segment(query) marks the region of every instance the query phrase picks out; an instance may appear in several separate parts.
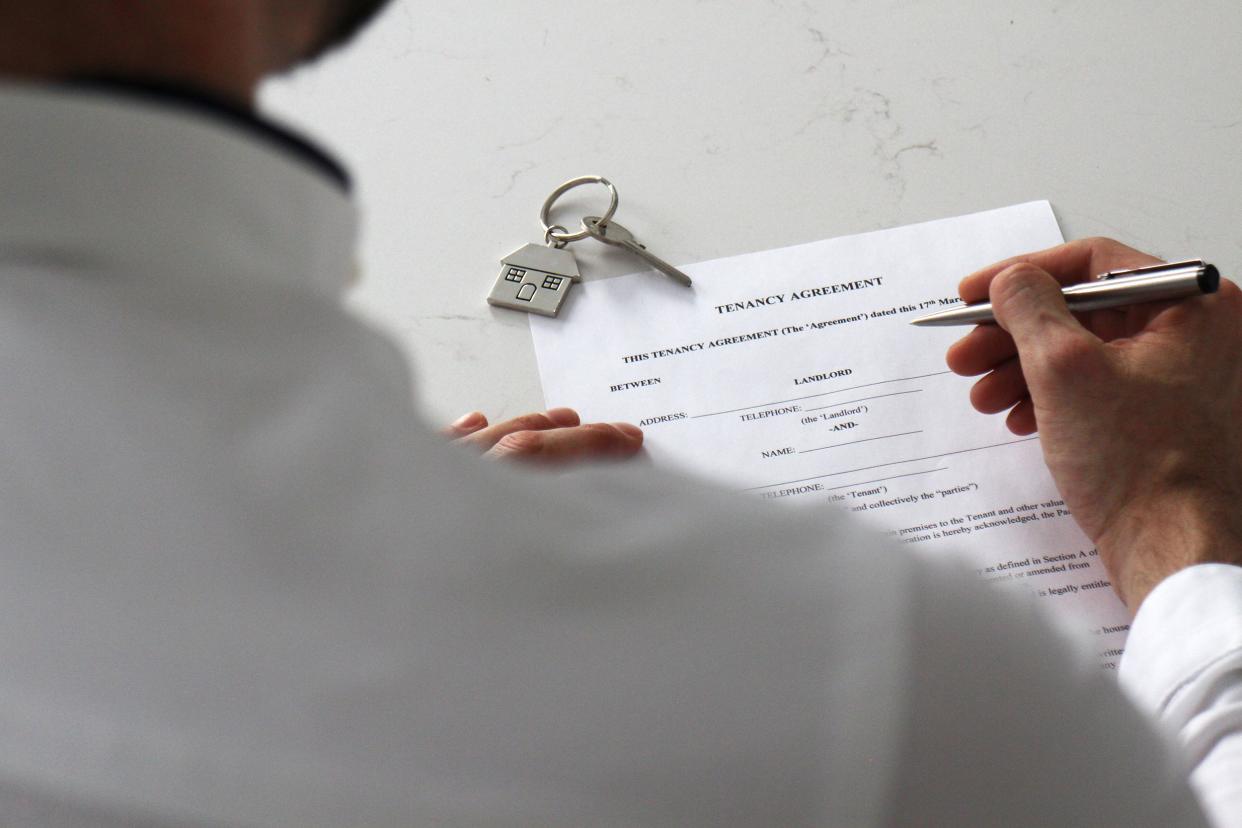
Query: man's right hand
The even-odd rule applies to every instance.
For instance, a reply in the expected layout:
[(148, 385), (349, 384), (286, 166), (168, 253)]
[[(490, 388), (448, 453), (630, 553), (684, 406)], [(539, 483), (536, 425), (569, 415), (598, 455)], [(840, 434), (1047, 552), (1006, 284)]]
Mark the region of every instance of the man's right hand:
[(1207, 562), (1242, 564), (1242, 348), (1242, 290), (1223, 279), (1219, 293), (1173, 303), (1147, 304), (1074, 316), (1068, 310), (1059, 286), (1084, 281), (1103, 271), (1147, 265), (1160, 261), (1109, 239), (1087, 239), (998, 263), (963, 279), (959, 293), (967, 303), (991, 297), (999, 325), (980, 325), (949, 349), (946, 362), (956, 374), (983, 375), (971, 391), (972, 404), (983, 413), (1009, 412), (1007, 424), (1017, 435), (1039, 431), (1046, 462), (1076, 521), (1097, 545), (1117, 591), (1133, 612), (1160, 580), (1187, 566)]

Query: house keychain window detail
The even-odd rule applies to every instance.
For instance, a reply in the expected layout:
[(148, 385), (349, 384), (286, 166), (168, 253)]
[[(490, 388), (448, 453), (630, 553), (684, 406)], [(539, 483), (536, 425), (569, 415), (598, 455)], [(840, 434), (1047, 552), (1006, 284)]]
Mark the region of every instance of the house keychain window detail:
[[(619, 199), (616, 189), (607, 179), (599, 176), (585, 176), (562, 183), (544, 202), (540, 215), (545, 232), (545, 245), (527, 244), (502, 259), (502, 269), (487, 300), (491, 305), (553, 317), (557, 316), (572, 286), (582, 280), (575, 258), (566, 248), (569, 243), (590, 237), (602, 242), (627, 249), (664, 274), (689, 287), (692, 280), (679, 270), (647, 252), (645, 246), (637, 242), (629, 231), (611, 220), (618, 207)], [(571, 233), (564, 226), (550, 224), (550, 212), (556, 201), (568, 191), (586, 184), (601, 184), (609, 190), (610, 203), (605, 213), (599, 217), (590, 216), (583, 219), (581, 231)]]
[(549, 245), (527, 244), (505, 257), (501, 274), (487, 299), (491, 305), (556, 317), (572, 284), (581, 278), (574, 257), (569, 251)]

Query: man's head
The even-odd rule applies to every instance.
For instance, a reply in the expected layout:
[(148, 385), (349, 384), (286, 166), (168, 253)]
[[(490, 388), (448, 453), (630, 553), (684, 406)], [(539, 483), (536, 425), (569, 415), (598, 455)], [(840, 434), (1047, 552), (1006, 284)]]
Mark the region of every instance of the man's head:
[(301, 64), (345, 43), (386, 5), (389, 0), (129, 0), (0, 0), (0, 75), (28, 79), (54, 79), (77, 76), (102, 75), (188, 84), (249, 104), (258, 83), (264, 77)]

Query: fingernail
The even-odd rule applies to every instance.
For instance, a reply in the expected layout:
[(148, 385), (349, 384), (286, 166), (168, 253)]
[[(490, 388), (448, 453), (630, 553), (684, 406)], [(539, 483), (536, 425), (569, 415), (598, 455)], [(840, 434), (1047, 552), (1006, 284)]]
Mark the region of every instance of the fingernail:
[(637, 427), (628, 423), (612, 423), (613, 427), (617, 429), (627, 436), (633, 439), (641, 439), (643, 436), (643, 432)]
[(573, 409), (561, 407), (550, 409), (545, 414), (553, 424), (561, 427), (580, 425), (580, 417)]
[(456, 430), (466, 430), (476, 428), (482, 425), (485, 421), (485, 416), (480, 412), (476, 411), (465, 414), (453, 423), (451, 427)]

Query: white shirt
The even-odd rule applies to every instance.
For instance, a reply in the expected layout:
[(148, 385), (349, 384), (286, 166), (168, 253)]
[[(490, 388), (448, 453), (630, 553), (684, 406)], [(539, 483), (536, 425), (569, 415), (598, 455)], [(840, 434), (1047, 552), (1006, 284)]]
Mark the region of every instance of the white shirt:
[[(838, 515), (787, 512), (632, 465), (551, 478), (494, 467), (447, 446), (415, 414), (408, 371), (394, 346), (341, 308), (357, 219), (348, 197), (332, 181), (277, 146), (199, 112), (98, 92), (11, 87), (0, 93), (0, 606), (0, 824), (34, 826), (554, 826), (1203, 825), (1181, 758), (1083, 652), (1053, 635), (1030, 604), (985, 587), (951, 565), (923, 562)], [(1219, 824), (1242, 824), (1242, 697), (1242, 571), (1201, 566), (1159, 586), (1136, 621), (1123, 671), (1135, 694), (1190, 743), (1190, 760)]]

